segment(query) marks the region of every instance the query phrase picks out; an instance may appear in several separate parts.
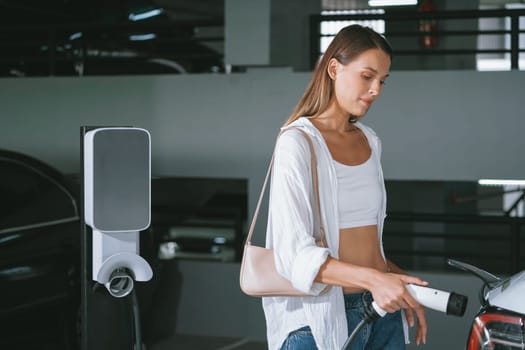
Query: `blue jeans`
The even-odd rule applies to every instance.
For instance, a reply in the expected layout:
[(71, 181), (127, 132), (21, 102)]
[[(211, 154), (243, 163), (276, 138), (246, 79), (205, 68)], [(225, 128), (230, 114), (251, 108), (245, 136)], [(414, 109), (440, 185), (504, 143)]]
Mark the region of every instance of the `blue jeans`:
[(280, 350), (318, 350), (309, 326), (305, 326), (294, 331), (290, 333), (283, 344)]
[[(400, 311), (393, 313), (389, 313), (383, 317), (370, 323), (364, 325), (351, 344), (349, 350), (404, 350), (405, 348), (403, 328)], [(351, 333), (362, 319), (364, 307), (372, 301), (372, 295), (369, 292), (350, 294), (344, 296), (346, 314), (348, 325), (348, 334), (352, 334)], [(282, 350), (318, 350), (309, 326), (305, 326), (290, 333), (280, 349)]]

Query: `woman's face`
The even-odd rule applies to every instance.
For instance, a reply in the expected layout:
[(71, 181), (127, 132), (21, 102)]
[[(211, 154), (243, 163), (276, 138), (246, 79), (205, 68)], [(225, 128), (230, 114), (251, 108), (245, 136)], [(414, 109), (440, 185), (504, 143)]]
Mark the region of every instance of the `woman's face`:
[(334, 99), (332, 102), (339, 111), (346, 116), (351, 115), (358, 117), (362, 117), (368, 110), (374, 101), (378, 98), (382, 91), (383, 85), (389, 74), (391, 61), (390, 56), (381, 50), (377, 49), (369, 49), (362, 53), (353, 60), (345, 65), (333, 58), (329, 63), (328, 72), (333, 81), (334, 87)]

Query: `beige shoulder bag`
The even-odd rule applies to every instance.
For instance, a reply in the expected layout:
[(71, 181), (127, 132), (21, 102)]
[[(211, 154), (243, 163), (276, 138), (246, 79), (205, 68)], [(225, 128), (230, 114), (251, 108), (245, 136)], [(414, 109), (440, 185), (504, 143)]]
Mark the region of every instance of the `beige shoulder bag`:
[[(243, 292), (248, 295), (257, 297), (268, 296), (306, 296), (308, 295), (294, 288), (290, 281), (280, 275), (276, 270), (273, 251), (270, 249), (253, 245), (251, 243), (252, 236), (267, 183), (270, 176), (273, 163), (274, 155), (273, 155), (264, 181), (245, 244), (241, 265), (240, 274), (240, 287)], [(320, 213), (320, 204), (317, 171), (317, 162), (312, 142), (309, 136), (303, 130), (296, 128), (304, 135), (309, 145), (311, 156), (312, 179), (316, 208), (315, 213), (316, 217), (316, 221), (319, 225), (318, 230), (319, 237), (315, 237), (317, 246), (327, 247), (326, 239)], [(327, 286), (321, 293), (325, 292), (330, 288)]]

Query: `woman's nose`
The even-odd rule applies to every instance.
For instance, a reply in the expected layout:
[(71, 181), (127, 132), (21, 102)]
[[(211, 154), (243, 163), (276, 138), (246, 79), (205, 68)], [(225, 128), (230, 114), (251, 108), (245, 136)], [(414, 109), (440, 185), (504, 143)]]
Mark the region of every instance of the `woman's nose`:
[(375, 82), (370, 86), (369, 93), (373, 96), (377, 96), (381, 93), (381, 89), (382, 87), (380, 82)]

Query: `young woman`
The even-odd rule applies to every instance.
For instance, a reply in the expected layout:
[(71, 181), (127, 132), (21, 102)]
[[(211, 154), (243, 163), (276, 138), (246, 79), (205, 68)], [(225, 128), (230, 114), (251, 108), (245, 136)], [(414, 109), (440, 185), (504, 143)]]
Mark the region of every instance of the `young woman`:
[[(386, 212), (386, 196), (380, 160), (381, 144), (375, 133), (360, 121), (381, 93), (390, 69), (392, 51), (386, 40), (372, 29), (353, 24), (341, 30), (335, 37), (318, 64), (304, 94), (286, 123), (276, 145), (271, 187), (266, 245), (275, 251), (277, 271), (292, 282), (295, 288), (311, 295), (306, 297), (264, 297), (263, 304), (266, 320), (269, 349), (314, 349), (337, 350), (343, 346), (348, 336), (361, 319), (363, 306), (373, 300), (389, 314), (363, 328), (351, 349), (384, 350), (404, 349), (408, 340), (406, 323), (414, 324), (414, 311), (417, 317), (416, 343), (425, 342), (427, 329), (424, 310), (405, 288), (408, 283), (427, 285), (421, 279), (407, 275), (385, 257), (382, 245), (382, 230)], [(313, 143), (317, 161), (321, 215), (328, 247), (324, 248), (317, 246), (313, 237), (315, 208), (310, 166), (310, 151), (307, 141), (298, 128), (307, 133)], [(332, 286), (325, 292), (326, 285)]]

